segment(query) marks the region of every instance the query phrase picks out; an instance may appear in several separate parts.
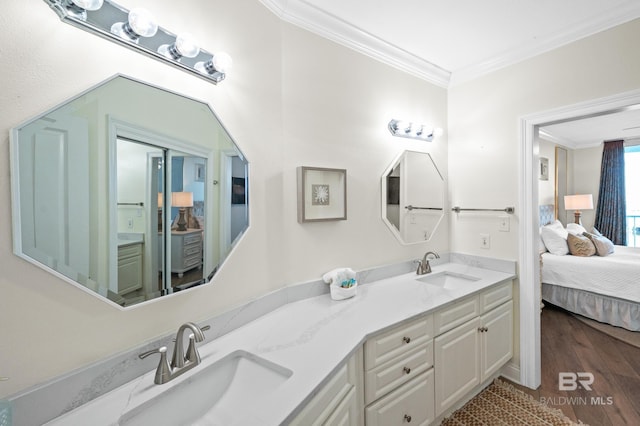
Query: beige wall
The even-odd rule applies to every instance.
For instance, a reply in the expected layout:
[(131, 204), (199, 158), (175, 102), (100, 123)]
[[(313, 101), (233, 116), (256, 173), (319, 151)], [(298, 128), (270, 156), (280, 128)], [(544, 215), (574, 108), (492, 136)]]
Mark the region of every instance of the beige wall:
[[(446, 135), (431, 144), (391, 137), (386, 126), (391, 117), (430, 121), (444, 128), (447, 122), (447, 91), (280, 21), (255, 0), (192, 0), (189, 8), (179, 8), (173, 0), (119, 1), (125, 8), (134, 4), (152, 9), (163, 26), (176, 32), (185, 27), (197, 36), (208, 51), (229, 51), (235, 64), (226, 81), (216, 86), (59, 21), (43, 0), (26, 0), (6, 3), (0, 21), (3, 90), (0, 94), (0, 171), (0, 228), (4, 230), (0, 242), (0, 376), (11, 376), (11, 381), (0, 381), (0, 397), (9, 395), (48, 379), (176, 330), (182, 322), (202, 320), (286, 285), (320, 278), (324, 272), (340, 265), (360, 269), (417, 258), (427, 250), (448, 251), (448, 228), (445, 223), (429, 243), (402, 247), (381, 221), (380, 179), (387, 166), (404, 149), (429, 151), (446, 177), (448, 161)], [(250, 161), (250, 229), (217, 276), (215, 284), (177, 294), (123, 312), (22, 260), (12, 254), (9, 161), (9, 129), (119, 72), (207, 102), (212, 106)], [(299, 225), (296, 219), (296, 167), (300, 165), (345, 168), (348, 172), (348, 221)]]
[[(523, 178), (519, 168), (520, 148), (519, 117), (635, 89), (640, 88), (640, 56), (637, 52), (636, 40), (640, 37), (640, 19), (631, 22), (503, 69), (449, 90), (449, 187), (451, 202), (462, 206), (500, 208), (509, 205), (516, 205), (516, 214), (511, 218), (511, 232), (498, 232), (496, 216), (462, 215), (451, 220), (451, 251), (517, 260), (519, 247), (518, 220), (521, 211), (518, 206), (519, 186)], [(489, 250), (479, 248), (479, 233), (490, 233), (492, 246)]]
[[(599, 192), (600, 175), (602, 155), (602, 145), (596, 147), (574, 150), (573, 153), (573, 175), (575, 194), (593, 194), (594, 210), (588, 210), (582, 211), (581, 221), (587, 230), (591, 230), (594, 224)], [(573, 211), (567, 214), (573, 219)]]

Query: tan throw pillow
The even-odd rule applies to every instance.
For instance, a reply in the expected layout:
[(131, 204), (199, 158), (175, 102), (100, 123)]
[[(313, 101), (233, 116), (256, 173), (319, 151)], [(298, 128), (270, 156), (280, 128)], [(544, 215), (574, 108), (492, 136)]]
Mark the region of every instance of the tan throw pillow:
[(584, 235), (589, 238), (595, 247), (598, 256), (607, 256), (610, 254), (614, 253), (614, 245), (611, 240), (601, 235), (592, 234), (585, 232)]
[(568, 244), (570, 253), (575, 256), (579, 256), (586, 257), (592, 256), (596, 254), (596, 248), (593, 242), (588, 237), (581, 235), (576, 235), (569, 233), (567, 239)]

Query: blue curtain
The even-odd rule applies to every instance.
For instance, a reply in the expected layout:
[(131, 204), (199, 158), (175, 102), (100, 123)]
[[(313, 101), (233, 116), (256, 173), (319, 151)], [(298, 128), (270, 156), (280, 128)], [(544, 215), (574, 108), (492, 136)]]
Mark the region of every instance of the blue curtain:
[(594, 226), (605, 236), (611, 240), (615, 245), (626, 245), (626, 211), (625, 188), (624, 147), (624, 140), (604, 142), (600, 180), (599, 193)]

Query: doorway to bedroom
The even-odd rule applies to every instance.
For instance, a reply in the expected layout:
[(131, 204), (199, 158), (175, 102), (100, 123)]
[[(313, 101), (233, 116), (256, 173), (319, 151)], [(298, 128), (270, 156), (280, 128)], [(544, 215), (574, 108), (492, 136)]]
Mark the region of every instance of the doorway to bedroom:
[[(557, 207), (559, 198), (556, 182), (543, 181), (540, 165), (540, 157), (548, 157), (548, 179), (557, 179), (556, 162), (563, 156), (556, 157), (557, 149), (566, 151), (566, 195), (592, 193), (595, 208), (598, 197), (600, 169), (602, 156), (602, 141), (627, 138), (614, 134), (604, 137), (598, 136), (598, 142), (591, 147), (576, 148), (570, 140), (556, 139), (544, 150), (542, 139), (549, 136), (546, 131), (555, 125), (599, 118), (627, 111), (637, 111), (640, 103), (640, 90), (630, 92), (524, 117), (521, 122), (522, 161), (521, 206), (522, 215), (520, 227), (522, 237), (520, 290), (521, 294), (520, 316), (521, 370), (521, 383), (531, 388), (531, 384), (538, 388), (538, 397), (543, 398), (545, 389), (555, 395), (558, 391), (560, 373), (572, 368), (558, 368), (558, 351), (567, 351), (567, 365), (573, 367), (574, 373), (592, 368), (598, 375), (597, 395), (613, 395), (614, 401), (610, 407), (596, 407), (565, 402), (556, 407), (573, 413), (578, 418), (596, 423), (595, 418), (635, 419), (631, 423), (635, 424), (640, 416), (640, 410), (622, 396), (612, 394), (611, 390), (622, 386), (617, 381), (617, 369), (627, 366), (616, 353), (609, 350), (614, 345), (600, 341), (591, 349), (578, 354), (573, 350), (583, 348), (585, 341), (583, 331), (577, 333), (574, 326), (569, 327), (578, 317), (569, 312), (550, 305), (541, 310), (541, 291), (539, 245), (539, 206), (545, 204)], [(627, 173), (626, 181), (627, 197), (627, 221), (632, 216), (638, 216), (638, 225), (627, 225), (627, 232), (634, 232), (640, 225), (640, 204), (633, 201), (633, 196), (640, 196), (640, 174)], [(640, 169), (640, 146), (627, 149), (628, 157), (635, 154), (631, 159), (625, 159), (626, 171), (632, 172)], [(555, 210), (555, 219), (559, 215), (565, 225), (574, 221), (574, 211)], [(629, 362), (636, 366), (640, 348), (631, 348)], [(601, 361), (613, 361), (611, 369), (601, 366), (596, 370), (593, 362), (597, 358)], [(625, 385), (640, 389), (640, 379), (626, 377)], [(560, 340), (564, 343), (572, 338), (579, 333), (578, 342), (560, 347)], [(583, 212), (582, 218), (593, 224), (594, 209), (589, 215)], [(544, 183), (551, 184), (551, 189), (543, 189)], [(640, 231), (635, 240), (640, 246)], [(627, 238), (628, 245), (634, 243), (633, 238)], [(595, 333), (595, 338), (600, 339), (601, 334)], [(595, 417), (590, 416), (600, 409)], [(631, 163), (635, 158), (639, 163)], [(581, 367), (581, 362), (589, 368)], [(559, 329), (561, 336), (556, 335)]]
[[(520, 122), (521, 173), (519, 202), (521, 214), (519, 225), (520, 241), (519, 265), (520, 269), (520, 381), (522, 385), (535, 389), (541, 384), (541, 340), (540, 309), (541, 293), (539, 245), (539, 208), (540, 148), (539, 139), (540, 129), (557, 124), (592, 118), (626, 110), (637, 110), (640, 103), (640, 90), (628, 92), (537, 113), (521, 117)], [(591, 173), (590, 176), (573, 176), (582, 184), (596, 174), (596, 182), (598, 173)], [(568, 192), (576, 190), (575, 185), (567, 188)], [(596, 161), (596, 167), (600, 166), (600, 156)], [(597, 190), (593, 200), (597, 200)], [(575, 158), (568, 160), (575, 162)]]

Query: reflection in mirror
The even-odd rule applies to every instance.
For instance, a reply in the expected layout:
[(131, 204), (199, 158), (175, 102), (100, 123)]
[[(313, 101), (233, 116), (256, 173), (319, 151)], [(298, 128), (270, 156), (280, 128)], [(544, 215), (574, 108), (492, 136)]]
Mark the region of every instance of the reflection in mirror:
[(421, 152), (405, 151), (398, 157), (384, 173), (382, 179), (382, 216), (384, 221), (395, 236), (404, 244), (418, 243), (430, 240), (436, 230), (444, 215), (444, 195), (445, 188), (444, 181), (430, 154)]
[(12, 131), (11, 150), (14, 244), (16, 254), (72, 282), (121, 306), (128, 306), (209, 282), (248, 227), (248, 162), (207, 104), (121, 76), (116, 77), (33, 119)]

